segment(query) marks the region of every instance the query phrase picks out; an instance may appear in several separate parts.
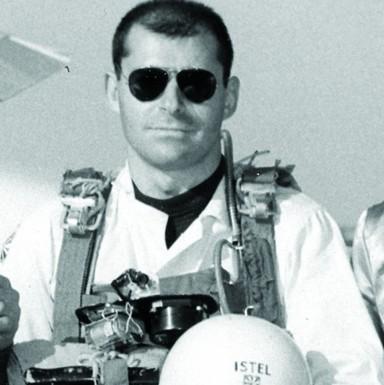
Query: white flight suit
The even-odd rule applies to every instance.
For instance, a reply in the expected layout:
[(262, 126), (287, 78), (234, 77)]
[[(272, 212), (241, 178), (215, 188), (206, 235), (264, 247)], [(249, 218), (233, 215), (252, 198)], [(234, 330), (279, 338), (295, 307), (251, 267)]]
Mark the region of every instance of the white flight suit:
[[(278, 188), (277, 193), (278, 214), (276, 218), (275, 233), (279, 280), (287, 321), (287, 327), (306, 356), (316, 385), (325, 384), (355, 384), (378, 385), (384, 383), (382, 364), (384, 360), (382, 348), (355, 282), (340, 232), (335, 222), (323, 208), (304, 194), (290, 189)], [(153, 279), (202, 270), (212, 266), (213, 247), (218, 239), (230, 236), (224, 192), (224, 185), (222, 181), (210, 202), (200, 215), (168, 250), (165, 243), (166, 214), (135, 199), (128, 167), (124, 167), (114, 183), (108, 203), (102, 241), (99, 249), (94, 283), (107, 284), (128, 268), (137, 269), (150, 275)], [(20, 292), (21, 320), (15, 343), (37, 339), (51, 340), (56, 268), (62, 240), (60, 224), (61, 205), (58, 201), (54, 206), (36, 213), (19, 228), (7, 258), (0, 267), (0, 273), (9, 277), (13, 286)], [(234, 275), (231, 256), (224, 257), (224, 268)]]
[(354, 273), (359, 287), (371, 316), (379, 333), (383, 336), (384, 330), (384, 214), (384, 202), (372, 207), (361, 214), (356, 227), (353, 246), (352, 260)]

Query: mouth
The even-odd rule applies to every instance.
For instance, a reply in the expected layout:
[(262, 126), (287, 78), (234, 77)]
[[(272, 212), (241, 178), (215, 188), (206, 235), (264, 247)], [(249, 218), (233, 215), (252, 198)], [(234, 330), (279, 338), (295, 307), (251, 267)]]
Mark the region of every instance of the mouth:
[(193, 130), (189, 128), (176, 126), (153, 126), (149, 128), (151, 129), (151, 130), (160, 132), (179, 133), (191, 133)]

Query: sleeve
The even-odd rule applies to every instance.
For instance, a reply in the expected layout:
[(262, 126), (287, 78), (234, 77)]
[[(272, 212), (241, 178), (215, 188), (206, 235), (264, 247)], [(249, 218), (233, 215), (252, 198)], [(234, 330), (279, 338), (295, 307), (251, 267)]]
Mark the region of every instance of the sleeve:
[(343, 240), (339, 228), (329, 214), (320, 208), (310, 215), (297, 232), (293, 252), (292, 263), (286, 297), (287, 313), (287, 326), (306, 355), (313, 377), (314, 385), (327, 384), (337, 385), (346, 384), (363, 384), (378, 385), (384, 383), (383, 370), (382, 366), (384, 359), (380, 342), (356, 285)]
[(374, 270), (372, 267), (371, 258), (364, 233), (365, 233), (366, 220), (368, 211), (366, 209), (360, 216), (357, 223), (353, 241), (352, 258), (352, 266), (356, 281), (363, 298), (368, 311), (383, 342), (384, 341), (380, 318), (378, 312), (374, 286), (375, 279)]
[(60, 224), (61, 205), (56, 202), (40, 209), (31, 215), (19, 226), (11, 243), (6, 257), (0, 264), (0, 273), (9, 279), (13, 288), (17, 290), (20, 296), (19, 301), (21, 312), (18, 330), (15, 337), (15, 343), (39, 339), (49, 340), (51, 336), (52, 322), (54, 279), (54, 274), (62, 239)]

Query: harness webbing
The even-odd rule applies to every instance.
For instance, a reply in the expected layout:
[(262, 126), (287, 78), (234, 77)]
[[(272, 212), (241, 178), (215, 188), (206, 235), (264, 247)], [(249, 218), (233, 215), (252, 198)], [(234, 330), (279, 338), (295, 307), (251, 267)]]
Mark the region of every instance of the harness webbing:
[(243, 280), (247, 283), (245, 287), (246, 293), (246, 302), (249, 307), (248, 314), (265, 319), (281, 327), (285, 327), (285, 319), (282, 305), (279, 294), (277, 276), (277, 267), (274, 232), (274, 225), (273, 216), (266, 219), (256, 219), (245, 215), (241, 215), (240, 221), (243, 237)]
[[(244, 248), (242, 252), (243, 264), (242, 280), (245, 284), (245, 294), (248, 314), (260, 317), (285, 328), (285, 315), (279, 292), (278, 269), (276, 256), (274, 226), (274, 214), (269, 212), (275, 205), (275, 197), (273, 191), (273, 185), (281, 185), (298, 189), (297, 185), (288, 168), (273, 167), (260, 169), (252, 167), (240, 167), (240, 175), (235, 175), (236, 182), (241, 191), (238, 197), (240, 201), (239, 220)], [(59, 260), (55, 295), (53, 340), (60, 343), (63, 339), (79, 339), (81, 332), (80, 326), (74, 311), (77, 308), (85, 305), (83, 295), (87, 286), (92, 278), (90, 274), (91, 266), (94, 262), (95, 246), (98, 230), (93, 228), (89, 231), (73, 233), (71, 229), (77, 227), (70, 225), (64, 232), (64, 237)], [(104, 208), (99, 212), (104, 214)]]
[(64, 340), (78, 340), (81, 336), (81, 329), (80, 324), (75, 314), (75, 310), (83, 305), (86, 299), (84, 294), (90, 295), (89, 283), (92, 267), (94, 263), (94, 252), (98, 231), (103, 221), (105, 206), (111, 187), (110, 178), (91, 168), (87, 168), (74, 171), (70, 170), (66, 171), (62, 182), (61, 191), (62, 200), (65, 207), (62, 223), (64, 231), (63, 240), (59, 258), (56, 277), (55, 300), (53, 319), (53, 341), (58, 344)]
[(274, 167), (255, 167), (250, 164), (238, 164), (235, 173), (235, 177), (237, 189), (237, 203), (239, 215), (239, 221), (242, 237), (242, 278), (244, 285), (247, 308), (247, 314), (256, 316), (267, 320), (281, 327), (285, 328), (285, 312), (281, 297), (278, 266), (276, 251), (274, 221), (277, 214), (276, 193), (277, 186), (289, 187), (300, 190), (291, 173), (294, 166), (278, 167), (278, 161)]
[(86, 282), (88, 281), (90, 266), (93, 254), (96, 232), (89, 232), (83, 235), (75, 235), (65, 231), (59, 261), (57, 276), (55, 295), (55, 300), (53, 323), (54, 327), (53, 332), (53, 342), (59, 343), (66, 339), (79, 339), (81, 335), (81, 331), (79, 322), (75, 314), (75, 309), (82, 305), (82, 295), (84, 294)]

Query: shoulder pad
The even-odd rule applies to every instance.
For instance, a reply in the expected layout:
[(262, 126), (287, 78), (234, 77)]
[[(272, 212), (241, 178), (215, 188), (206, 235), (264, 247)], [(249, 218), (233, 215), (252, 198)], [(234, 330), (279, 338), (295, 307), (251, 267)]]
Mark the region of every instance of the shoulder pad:
[(95, 170), (94, 168), (83, 168), (81, 169), (73, 170), (69, 169), (65, 171), (61, 184), (61, 188), (60, 193), (63, 195), (80, 196), (93, 195), (98, 191), (103, 193), (104, 196), (106, 190), (110, 189), (112, 178), (110, 173), (103, 174), (103, 172)]
[(279, 186), (292, 188), (296, 190), (301, 191), (299, 186), (292, 174), (293, 168), (294, 170), (294, 165), (289, 165), (282, 167), (277, 165), (269, 167), (257, 167), (251, 164), (236, 163), (234, 169), (234, 176), (236, 181), (240, 180), (246, 183), (269, 184), (275, 184)]
[(90, 231), (94, 231), (98, 229), (101, 223), (109, 194), (111, 189), (111, 183), (112, 179), (111, 175), (105, 175), (101, 172), (97, 171), (92, 168), (85, 168), (77, 170), (68, 170), (64, 173), (60, 193), (64, 209), (62, 216), (62, 224), (63, 228), (73, 234), (84, 235)]

